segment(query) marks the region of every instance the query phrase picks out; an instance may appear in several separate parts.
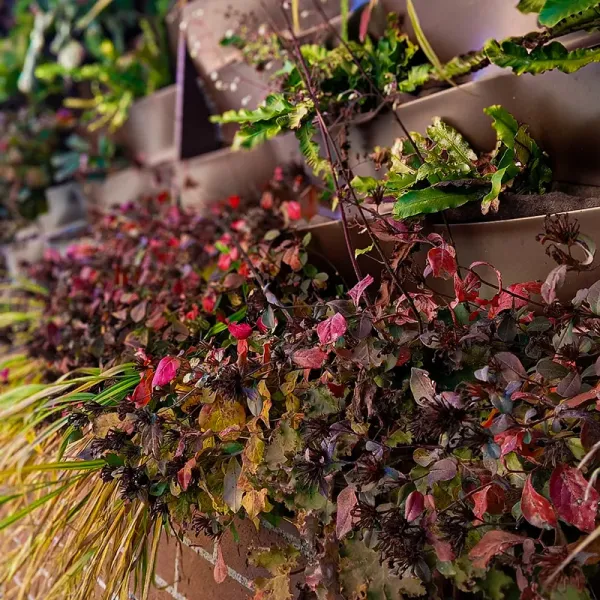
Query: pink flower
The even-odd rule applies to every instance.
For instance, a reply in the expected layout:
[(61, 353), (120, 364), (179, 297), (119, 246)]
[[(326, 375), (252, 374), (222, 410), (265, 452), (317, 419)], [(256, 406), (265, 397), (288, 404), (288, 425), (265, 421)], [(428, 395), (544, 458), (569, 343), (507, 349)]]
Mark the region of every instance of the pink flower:
[(229, 323), (228, 328), (229, 332), (238, 340), (244, 340), (248, 338), (252, 333), (252, 328), (249, 324), (245, 324)]
[(301, 217), (301, 207), (299, 203), (295, 201), (289, 201), (287, 204), (287, 210), (288, 216), (290, 220), (299, 220)]

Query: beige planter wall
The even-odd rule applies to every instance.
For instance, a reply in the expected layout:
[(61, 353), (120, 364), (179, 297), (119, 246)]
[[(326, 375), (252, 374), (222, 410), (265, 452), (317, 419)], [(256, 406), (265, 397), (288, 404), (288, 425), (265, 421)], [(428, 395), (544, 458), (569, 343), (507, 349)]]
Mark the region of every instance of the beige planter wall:
[[(548, 274), (557, 264), (545, 254), (545, 248), (535, 239), (537, 234), (543, 232), (544, 216), (496, 222), (455, 225), (450, 226), (460, 265), (468, 267), (475, 261), (487, 261), (501, 272), (504, 286), (527, 281), (545, 280)], [(326, 255), (337, 268), (348, 284), (352, 284), (355, 279), (345, 244), (341, 222), (332, 222), (302, 229), (312, 233), (312, 246), (318, 253)], [(579, 273), (569, 273), (559, 296), (566, 300), (570, 300), (578, 289), (588, 287), (600, 279), (600, 271), (595, 269)], [(600, 207), (569, 213), (580, 222), (581, 232), (589, 236), (600, 246)], [(368, 256), (361, 256), (358, 261), (365, 276), (368, 272), (378, 279), (383, 267)], [(351, 235), (353, 248), (363, 248), (371, 244), (368, 234), (359, 234), (357, 228), (352, 228)], [(438, 280), (431, 280), (434, 290), (452, 294), (452, 283)], [(496, 279), (493, 270), (481, 266), (477, 271), (488, 282), (495, 283)], [(433, 226), (434, 231), (448, 238), (445, 226)], [(494, 295), (494, 289), (482, 288), (483, 295), (489, 298)], [(417, 261), (424, 265), (426, 251), (417, 255)], [(390, 244), (383, 244), (386, 250), (392, 249)], [(372, 251), (371, 256), (376, 256)]]

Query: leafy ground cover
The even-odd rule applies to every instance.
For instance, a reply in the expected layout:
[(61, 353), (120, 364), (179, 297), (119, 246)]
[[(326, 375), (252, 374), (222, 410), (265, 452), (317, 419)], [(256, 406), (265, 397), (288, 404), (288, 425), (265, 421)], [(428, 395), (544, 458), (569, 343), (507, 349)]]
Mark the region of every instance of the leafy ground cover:
[[(107, 593), (126, 592), (129, 571), (137, 571), (139, 588), (148, 593), (158, 532), (191, 529), (218, 539), (235, 528), (234, 517), (292, 521), (310, 543), (302, 558), (293, 548), (256, 549), (250, 560), (269, 569), (274, 577), (257, 581), (257, 598), (289, 599), (289, 574), (302, 564), (305, 597), (336, 598), (465, 597), (496, 598), (591, 598), (598, 556), (595, 544), (598, 501), (596, 450), (600, 441), (597, 394), (600, 377), (600, 282), (564, 302), (557, 294), (571, 271), (591, 268), (594, 244), (566, 217), (549, 218), (539, 240), (558, 264), (545, 281), (503, 285), (501, 275), (487, 264), (459, 265), (455, 250), (442, 236), (426, 233), (419, 222), (382, 217), (371, 225), (379, 241), (393, 241), (391, 260), (409, 291), (402, 294), (386, 271), (378, 283), (368, 274), (349, 290), (330, 267), (319, 270), (310, 263), (310, 235), (300, 236), (289, 227), (300, 214), (279, 171), (257, 207), (240, 209), (240, 199), (234, 196), (206, 219), (178, 208), (165, 193), (109, 214), (97, 223), (93, 240), (72, 248), (64, 259), (51, 254), (32, 271), (49, 293), (26, 292), (47, 308), (27, 346), (31, 357), (44, 357), (54, 373), (51, 383), (15, 387), (10, 367), (2, 371), (8, 386), (0, 399), (3, 444), (11, 450), (0, 463), (5, 505), (11, 508), (0, 527), (15, 527), (29, 535), (26, 545), (8, 553), (0, 572), (4, 586), (21, 567), (29, 574), (49, 560), (62, 572), (48, 598), (85, 598), (99, 573), (117, 569)], [(50, 531), (64, 531), (68, 543), (58, 549), (45, 543)], [(101, 541), (106, 533), (125, 548), (125, 555), (112, 554)], [(418, 247), (426, 253), (425, 269), (411, 258)], [(42, 517), (39, 532), (27, 525), (38, 509)], [(16, 324), (7, 335), (19, 335)]]

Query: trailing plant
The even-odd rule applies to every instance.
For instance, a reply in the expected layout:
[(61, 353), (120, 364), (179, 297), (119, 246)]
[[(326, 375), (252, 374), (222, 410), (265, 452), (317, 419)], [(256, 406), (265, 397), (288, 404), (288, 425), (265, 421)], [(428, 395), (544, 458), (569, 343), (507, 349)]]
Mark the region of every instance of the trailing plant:
[[(486, 263), (459, 266), (454, 248), (438, 234), (426, 234), (419, 224), (380, 217), (370, 225), (377, 240), (391, 242), (393, 271), (412, 289), (402, 295), (386, 270), (377, 289), (370, 274), (349, 289), (337, 285), (309, 263), (310, 241), (285, 228), (298, 207), (267, 190), (258, 208), (236, 212), (237, 197), (214, 213), (212, 221), (197, 219), (164, 201), (151, 200), (139, 215), (130, 206), (107, 217), (97, 230), (96, 247), (73, 248), (62, 268), (66, 278), (50, 285), (47, 318), (35, 335), (47, 337), (46, 325), (58, 316), (56, 351), (75, 349), (78, 367), (83, 356), (63, 324), (81, 319), (90, 331), (101, 325), (111, 339), (101, 352), (105, 365), (135, 354), (136, 368), (124, 364), (121, 372), (64, 375), (52, 388), (15, 388), (0, 396), (0, 422), (24, 429), (3, 460), (0, 475), (12, 516), (1, 525), (22, 526), (29, 535), (26, 547), (14, 551), (0, 568), (0, 576), (7, 584), (21, 566), (30, 575), (43, 564), (57, 574), (49, 598), (83, 598), (92, 577), (114, 571), (109, 593), (124, 593), (127, 573), (144, 564), (142, 598), (149, 582), (154, 548), (145, 546), (148, 531), (195, 529), (219, 541), (235, 530), (236, 518), (293, 520), (308, 541), (303, 589), (324, 597), (468, 597), (589, 598), (598, 556), (593, 541), (598, 509), (596, 444), (600, 438), (596, 398), (600, 379), (599, 282), (567, 299), (558, 298), (569, 272), (592, 268), (595, 248), (569, 217), (549, 218), (539, 240), (558, 264), (545, 281), (503, 285), (501, 275), (492, 269), (493, 282), (480, 274)], [(257, 598), (288, 599), (297, 552), (287, 548), (253, 552), (251, 561), (270, 569), (274, 578), (257, 580)], [(147, 330), (154, 310), (165, 322), (141, 342), (125, 344), (136, 320)], [(82, 316), (80, 303), (53, 303), (64, 283), (76, 299), (82, 289), (95, 308)], [(127, 236), (130, 250), (111, 253), (113, 287), (96, 257)], [(17, 517), (35, 515), (31, 492), (39, 499), (41, 530), (35, 532)], [(57, 563), (46, 542), (61, 531), (69, 536)], [(51, 443), (43, 457), (33, 450), (27, 430)], [(154, 288), (154, 273), (164, 262), (163, 286)], [(95, 547), (103, 528), (116, 542)], [(425, 271), (413, 254), (425, 247)], [(127, 305), (130, 284), (142, 295)], [(66, 527), (74, 506), (78, 526)], [(47, 272), (55, 270), (56, 257), (48, 257)], [(126, 547), (125, 558), (107, 550)], [(29, 351), (37, 357), (39, 345), (33, 340)], [(578, 262), (576, 248), (586, 253)], [(80, 283), (67, 273), (80, 273)]]
[(402, 219), (428, 213), (438, 213), (450, 208), (456, 208), (470, 201), (481, 201), (483, 213), (498, 210), (501, 194), (507, 187), (518, 193), (544, 193), (553, 179), (547, 156), (530, 136), (525, 125), (521, 125), (501, 106), (495, 105), (485, 109), (485, 113), (490, 116), (497, 136), (497, 142), (493, 153), (477, 155), (460, 133), (437, 117), (424, 135), (412, 131), (410, 138), (398, 139), (392, 148), (376, 148), (372, 156), (377, 168), (388, 167), (381, 181), (371, 177), (355, 177), (351, 183), (359, 198), (378, 204), (390, 199), (394, 201), (394, 217)]

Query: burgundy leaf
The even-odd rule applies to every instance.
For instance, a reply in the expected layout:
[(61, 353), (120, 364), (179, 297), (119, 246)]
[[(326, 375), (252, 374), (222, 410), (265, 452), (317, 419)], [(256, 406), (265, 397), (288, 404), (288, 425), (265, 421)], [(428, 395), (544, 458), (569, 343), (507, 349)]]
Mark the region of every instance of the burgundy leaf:
[(346, 319), (339, 313), (336, 314), (317, 325), (317, 332), (319, 339), (322, 344), (333, 343), (343, 335), (347, 329)]
[(433, 483), (441, 481), (448, 481), (454, 478), (457, 473), (457, 466), (455, 460), (448, 458), (435, 462), (429, 471), (428, 480), (429, 485), (433, 485)]
[(507, 352), (501, 352), (493, 356), (495, 361), (500, 368), (503, 377), (507, 383), (514, 381), (521, 381), (527, 374), (520, 360), (514, 354)]
[(445, 280), (452, 279), (457, 272), (457, 265), (454, 248), (450, 246), (444, 246), (430, 249), (427, 255), (428, 265), (425, 272), (425, 277), (432, 273), (434, 277), (445, 279)]
[(497, 555), (502, 553), (518, 544), (522, 544), (527, 538), (511, 533), (499, 530), (487, 532), (474, 548), (469, 552), (469, 557), (473, 562), (473, 567), (485, 569), (492, 558)]
[(484, 516), (486, 513), (491, 514), (499, 514), (503, 512), (505, 505), (505, 494), (503, 489), (496, 484), (492, 483), (472, 494), (472, 499), (474, 503), (473, 513), (479, 520), (484, 521)]
[(549, 501), (535, 490), (532, 484), (532, 477), (530, 474), (526, 480), (521, 499), (521, 508), (523, 516), (530, 524), (541, 529), (549, 529), (557, 527), (557, 519), (554, 509)]
[(405, 505), (405, 516), (406, 520), (410, 522), (415, 520), (417, 518), (423, 513), (424, 509), (424, 496), (420, 492), (415, 490), (416, 491), (411, 492), (407, 498)]
[(154, 370), (150, 368), (144, 372), (139, 383), (134, 390), (131, 399), (135, 406), (135, 408), (141, 408), (145, 406), (150, 402), (152, 394), (152, 382), (154, 375)]
[(364, 294), (366, 289), (374, 280), (372, 276), (369, 274), (356, 284), (348, 293), (351, 298), (356, 306), (358, 306), (362, 297)]
[(215, 582), (219, 584), (224, 582), (228, 575), (228, 569), (224, 559), (221, 544), (219, 541), (216, 546), (216, 560), (213, 574)]
[(159, 363), (152, 381), (152, 387), (163, 386), (171, 382), (176, 376), (177, 371), (180, 365), (180, 360), (175, 357), (164, 357)]
[(565, 464), (560, 464), (554, 470), (550, 479), (550, 497), (561, 519), (567, 523), (573, 525), (583, 531), (590, 532), (594, 531), (598, 503), (600, 496), (594, 487), (590, 487), (585, 500), (588, 483), (580, 470)]
[(293, 362), (300, 367), (311, 369), (318, 369), (322, 367), (327, 357), (327, 353), (323, 352), (318, 348), (311, 348), (313, 349), (299, 350), (293, 353)]
[(357, 503), (357, 497), (354, 489), (350, 487), (347, 487), (338, 494), (337, 503), (336, 528), (336, 535), (339, 541), (348, 533), (353, 529), (353, 523), (352, 511)]
[(192, 470), (196, 465), (196, 461), (194, 457), (186, 462), (183, 468), (178, 471), (177, 476), (178, 482), (182, 490), (186, 491), (192, 478)]
[(244, 340), (250, 337), (252, 333), (252, 327), (247, 324), (243, 324), (231, 323), (228, 325), (228, 329), (232, 336), (238, 340)]

